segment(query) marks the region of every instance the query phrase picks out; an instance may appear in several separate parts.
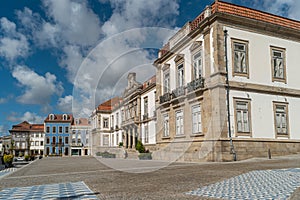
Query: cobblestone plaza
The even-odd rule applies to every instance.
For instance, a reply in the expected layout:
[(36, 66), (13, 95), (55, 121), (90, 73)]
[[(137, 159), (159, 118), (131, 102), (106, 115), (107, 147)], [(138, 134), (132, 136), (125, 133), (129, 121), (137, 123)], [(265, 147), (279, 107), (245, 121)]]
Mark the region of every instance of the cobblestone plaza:
[[(102, 161), (91, 157), (80, 157), (46, 158), (39, 160), (19, 169), (11, 171), (0, 177), (0, 199), (7, 199), (20, 194), (19, 199), (29, 199), (26, 195), (35, 191), (35, 197), (46, 198), (52, 198), (56, 197), (67, 198), (71, 198), (77, 196), (77, 199), (83, 198), (88, 199), (198, 199), (267, 199), (299, 199), (300, 191), (299, 187), (300, 167), (300, 156), (291, 156), (289, 157), (281, 157), (270, 159), (255, 159), (244, 161), (225, 163), (174, 163), (162, 168), (160, 162), (156, 161), (122, 160), (116, 159)], [(121, 169), (117, 170), (106, 166), (109, 162), (126, 166), (126, 170)], [(147, 169), (153, 169), (149, 172), (143, 173), (142, 168)], [(128, 173), (130, 172), (140, 172), (138, 173)]]

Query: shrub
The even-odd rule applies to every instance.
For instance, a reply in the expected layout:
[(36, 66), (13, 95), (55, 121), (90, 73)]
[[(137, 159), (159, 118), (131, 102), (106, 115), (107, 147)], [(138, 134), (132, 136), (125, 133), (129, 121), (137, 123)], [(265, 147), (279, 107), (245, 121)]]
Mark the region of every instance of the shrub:
[(25, 161), (29, 161), (30, 157), (29, 155), (25, 155), (24, 159), (25, 157)]
[(4, 155), (3, 160), (6, 166), (8, 167), (12, 167), (12, 164), (14, 156), (10, 154), (8, 155)]
[(145, 152), (145, 148), (141, 141), (138, 141), (136, 146), (136, 150), (140, 153), (144, 153)]

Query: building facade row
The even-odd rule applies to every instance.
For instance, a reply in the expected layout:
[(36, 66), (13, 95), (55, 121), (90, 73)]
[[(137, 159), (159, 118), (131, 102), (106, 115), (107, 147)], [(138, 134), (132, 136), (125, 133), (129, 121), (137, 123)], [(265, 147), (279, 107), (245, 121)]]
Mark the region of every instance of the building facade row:
[(110, 100), (108, 108), (101, 107), (95, 110), (92, 116), (94, 134), (101, 132), (102, 124), (109, 123), (103, 131), (103, 137), (94, 136), (99, 139), (93, 145), (101, 145), (116, 146), (122, 141), (124, 148), (134, 148), (138, 139), (145, 143), (153, 144), (153, 158), (162, 160), (207, 161), (225, 161), (245, 159), (258, 156), (281, 155), (300, 153), (300, 128), (298, 124), (300, 104), (300, 89), (297, 75), (299, 71), (297, 60), (297, 54), (300, 50), (300, 22), (252, 9), (220, 1), (216, 1), (208, 7), (194, 20), (185, 24), (166, 44), (160, 51), (157, 59), (154, 63), (156, 68), (155, 87), (144, 88), (142, 84), (136, 82), (135, 74), (129, 72), (128, 79), (128, 84), (121, 99), (115, 104), (114, 99)]

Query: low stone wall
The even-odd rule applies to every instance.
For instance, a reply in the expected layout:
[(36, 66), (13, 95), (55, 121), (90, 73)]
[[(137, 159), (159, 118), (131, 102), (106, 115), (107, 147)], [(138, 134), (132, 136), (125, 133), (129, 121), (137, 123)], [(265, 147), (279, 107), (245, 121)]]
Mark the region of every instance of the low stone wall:
[[(201, 141), (181, 142), (165, 143), (161, 143), (156, 145), (156, 150), (152, 154), (153, 160), (179, 161), (198, 162), (208, 161), (211, 162), (222, 162), (233, 161), (234, 157), (230, 150), (230, 143), (229, 139), (220, 139), (222, 140)], [(269, 158), (269, 151), (272, 156), (278, 156), (295, 154), (300, 153), (300, 140), (282, 140), (260, 139), (237, 139), (233, 139), (233, 143), (236, 154), (236, 160), (243, 160), (256, 157), (260, 157)]]
[(96, 156), (96, 153), (99, 152), (108, 152), (112, 154), (116, 154), (116, 158), (124, 158), (124, 156), (125, 156), (123, 147), (93, 147), (92, 156)]

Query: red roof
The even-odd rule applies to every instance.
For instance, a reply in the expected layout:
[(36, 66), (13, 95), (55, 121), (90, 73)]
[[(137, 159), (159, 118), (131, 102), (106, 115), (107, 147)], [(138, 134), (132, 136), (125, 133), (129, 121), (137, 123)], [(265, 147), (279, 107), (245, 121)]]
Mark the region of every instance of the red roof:
[(156, 75), (153, 76), (149, 79), (143, 83), (143, 89), (144, 89), (153, 84), (154, 83), (156, 83)]
[(114, 97), (114, 98), (108, 100), (98, 106), (97, 109), (99, 111), (111, 111), (113, 107), (122, 101), (122, 98), (118, 97)]
[(42, 124), (30, 124), (29, 122), (25, 121), (22, 122), (22, 123), (15, 125), (13, 125), (11, 130), (8, 131), (11, 132), (16, 132), (14, 131), (21, 132), (19, 131), (26, 132), (44, 132), (44, 125)]
[[(45, 120), (43, 121), (46, 122), (70, 122), (70, 124), (73, 120), (73, 116), (72, 114), (49, 114)], [(53, 115), (54, 119), (52, 119), (51, 121), (50, 116)], [(65, 119), (64, 120), (64, 115), (66, 115), (67, 118)]]

